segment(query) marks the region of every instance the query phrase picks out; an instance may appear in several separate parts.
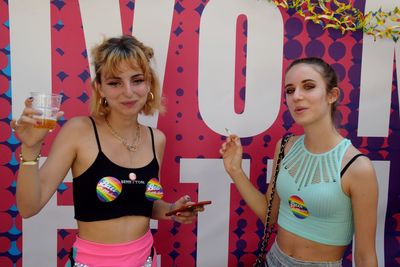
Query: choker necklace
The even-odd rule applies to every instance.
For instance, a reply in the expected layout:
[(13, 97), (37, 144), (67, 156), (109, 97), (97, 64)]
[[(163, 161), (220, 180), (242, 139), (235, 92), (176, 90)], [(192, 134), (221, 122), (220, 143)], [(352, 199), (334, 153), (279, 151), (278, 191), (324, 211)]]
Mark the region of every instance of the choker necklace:
[(135, 142), (133, 144), (129, 144), (126, 138), (121, 137), (112, 127), (109, 122), (107, 118), (108, 117), (105, 117), (105, 121), (107, 125), (114, 137), (116, 137), (130, 152), (134, 152), (138, 149), (140, 142), (141, 138), (140, 127), (139, 122), (137, 125)]

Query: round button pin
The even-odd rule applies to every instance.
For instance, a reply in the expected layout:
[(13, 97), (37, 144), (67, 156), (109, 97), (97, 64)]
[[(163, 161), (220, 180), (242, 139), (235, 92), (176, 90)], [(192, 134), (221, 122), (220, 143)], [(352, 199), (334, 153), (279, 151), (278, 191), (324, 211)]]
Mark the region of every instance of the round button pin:
[(129, 179), (133, 181), (136, 180), (136, 174), (134, 173), (129, 173)]

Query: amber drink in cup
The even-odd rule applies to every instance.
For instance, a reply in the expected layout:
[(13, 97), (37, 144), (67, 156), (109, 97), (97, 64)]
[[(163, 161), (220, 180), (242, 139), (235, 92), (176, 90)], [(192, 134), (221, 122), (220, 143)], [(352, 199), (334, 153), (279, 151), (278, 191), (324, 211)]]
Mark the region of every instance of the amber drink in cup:
[(56, 124), (57, 117), (56, 116), (60, 108), (61, 100), (63, 95), (57, 94), (37, 92), (31, 92), (31, 96), (33, 99), (32, 104), (32, 108), (42, 111), (42, 115), (35, 115), (34, 117), (38, 122), (35, 128), (39, 128), (52, 130), (55, 128)]

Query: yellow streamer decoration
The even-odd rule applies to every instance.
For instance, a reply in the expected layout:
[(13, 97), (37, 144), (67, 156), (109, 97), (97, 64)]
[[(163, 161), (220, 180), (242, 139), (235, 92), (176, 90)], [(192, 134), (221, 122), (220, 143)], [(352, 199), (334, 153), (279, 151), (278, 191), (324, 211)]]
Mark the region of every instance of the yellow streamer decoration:
[(292, 9), (306, 20), (310, 20), (326, 29), (330, 28), (340, 30), (343, 34), (349, 31), (363, 30), (363, 32), (374, 37), (375, 41), (378, 37), (391, 39), (396, 43), (400, 37), (400, 10), (397, 6), (394, 10), (385, 13), (381, 8), (376, 12), (371, 11), (365, 15), (358, 9), (353, 6), (352, 0), (350, 0), (348, 4), (342, 3), (337, 0), (266, 0), (272, 2), (278, 7), (286, 9)]

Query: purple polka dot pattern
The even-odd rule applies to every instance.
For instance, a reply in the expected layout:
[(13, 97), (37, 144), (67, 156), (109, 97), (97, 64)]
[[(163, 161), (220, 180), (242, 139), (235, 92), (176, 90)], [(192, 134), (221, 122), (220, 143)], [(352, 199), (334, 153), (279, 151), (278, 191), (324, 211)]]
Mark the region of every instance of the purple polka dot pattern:
[(284, 51), (285, 57), (292, 60), (300, 57), (303, 52), (303, 47), (301, 43), (299, 41), (295, 40), (288, 40), (284, 45)]
[(306, 46), (305, 52), (307, 57), (323, 57), (325, 52), (325, 47), (324, 45), (321, 41), (317, 40), (311, 40)]

